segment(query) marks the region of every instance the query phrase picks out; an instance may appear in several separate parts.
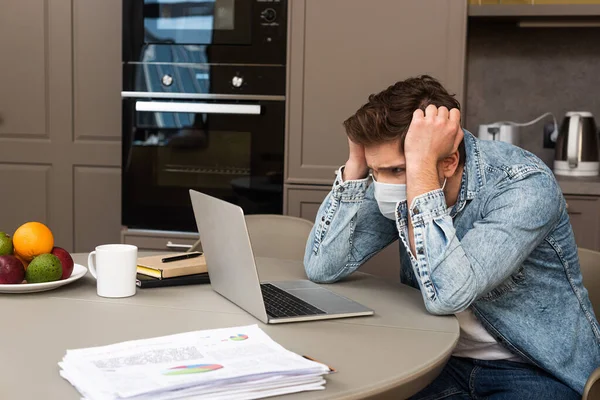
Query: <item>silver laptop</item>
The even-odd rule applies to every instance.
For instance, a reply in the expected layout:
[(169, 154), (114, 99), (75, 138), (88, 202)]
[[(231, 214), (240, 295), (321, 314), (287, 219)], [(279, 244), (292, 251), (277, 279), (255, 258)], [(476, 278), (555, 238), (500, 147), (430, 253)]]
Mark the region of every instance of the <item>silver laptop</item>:
[(307, 280), (268, 282), (261, 282), (258, 273), (245, 221), (243, 210), (238, 206), (190, 189), (191, 202), (202, 243), (202, 249), (205, 255), (212, 288), (221, 295), (265, 323), (279, 323), (373, 315), (373, 310), (321, 287)]

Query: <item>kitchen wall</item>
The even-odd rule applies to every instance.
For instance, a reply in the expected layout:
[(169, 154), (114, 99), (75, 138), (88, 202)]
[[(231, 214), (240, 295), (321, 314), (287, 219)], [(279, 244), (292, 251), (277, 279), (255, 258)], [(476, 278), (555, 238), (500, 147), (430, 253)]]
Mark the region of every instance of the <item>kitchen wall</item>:
[[(470, 20), (468, 27), (466, 119), (465, 127), (476, 135), (479, 124), (505, 120), (526, 122), (548, 111), (553, 112), (560, 124), (566, 111), (591, 111), (600, 126), (600, 28), (519, 28), (515, 22), (503, 22)], [(530, 127), (521, 128), (519, 145), (541, 157), (549, 166), (553, 163), (554, 149), (543, 149), (543, 122)]]

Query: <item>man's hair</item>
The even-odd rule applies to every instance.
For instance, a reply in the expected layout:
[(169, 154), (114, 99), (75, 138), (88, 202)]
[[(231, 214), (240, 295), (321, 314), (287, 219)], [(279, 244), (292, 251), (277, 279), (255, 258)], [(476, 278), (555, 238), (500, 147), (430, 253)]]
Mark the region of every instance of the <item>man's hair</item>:
[[(460, 110), (460, 104), (453, 95), (449, 94), (439, 81), (428, 75), (422, 75), (398, 82), (379, 93), (370, 95), (368, 101), (343, 123), (348, 136), (353, 142), (367, 146), (375, 144), (379, 144), (400, 139), (401, 150), (403, 150), (405, 138), (414, 113), (418, 109), (424, 110), (428, 105), (432, 104), (438, 107), (444, 106), (450, 110), (454, 108)], [(464, 141), (459, 144), (459, 164), (464, 163), (465, 157)]]

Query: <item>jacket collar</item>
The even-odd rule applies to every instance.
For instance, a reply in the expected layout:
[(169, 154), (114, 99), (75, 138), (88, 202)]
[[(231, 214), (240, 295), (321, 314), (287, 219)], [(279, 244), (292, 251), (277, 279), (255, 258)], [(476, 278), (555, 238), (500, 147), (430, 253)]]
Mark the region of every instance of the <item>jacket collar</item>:
[(457, 203), (450, 214), (453, 216), (464, 208), (467, 201), (472, 200), (480, 190), (484, 183), (483, 163), (481, 159), (481, 155), (478, 140), (468, 131), (463, 129), (464, 135), (465, 150), (466, 156), (463, 172), (461, 186)]

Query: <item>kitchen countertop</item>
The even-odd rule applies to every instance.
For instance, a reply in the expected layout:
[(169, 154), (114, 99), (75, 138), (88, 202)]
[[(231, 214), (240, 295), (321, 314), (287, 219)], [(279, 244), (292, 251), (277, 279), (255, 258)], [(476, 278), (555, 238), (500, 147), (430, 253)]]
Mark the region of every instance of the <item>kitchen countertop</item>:
[(559, 176), (555, 175), (555, 176), (564, 195), (581, 195), (600, 196), (600, 176), (590, 177), (579, 177)]

